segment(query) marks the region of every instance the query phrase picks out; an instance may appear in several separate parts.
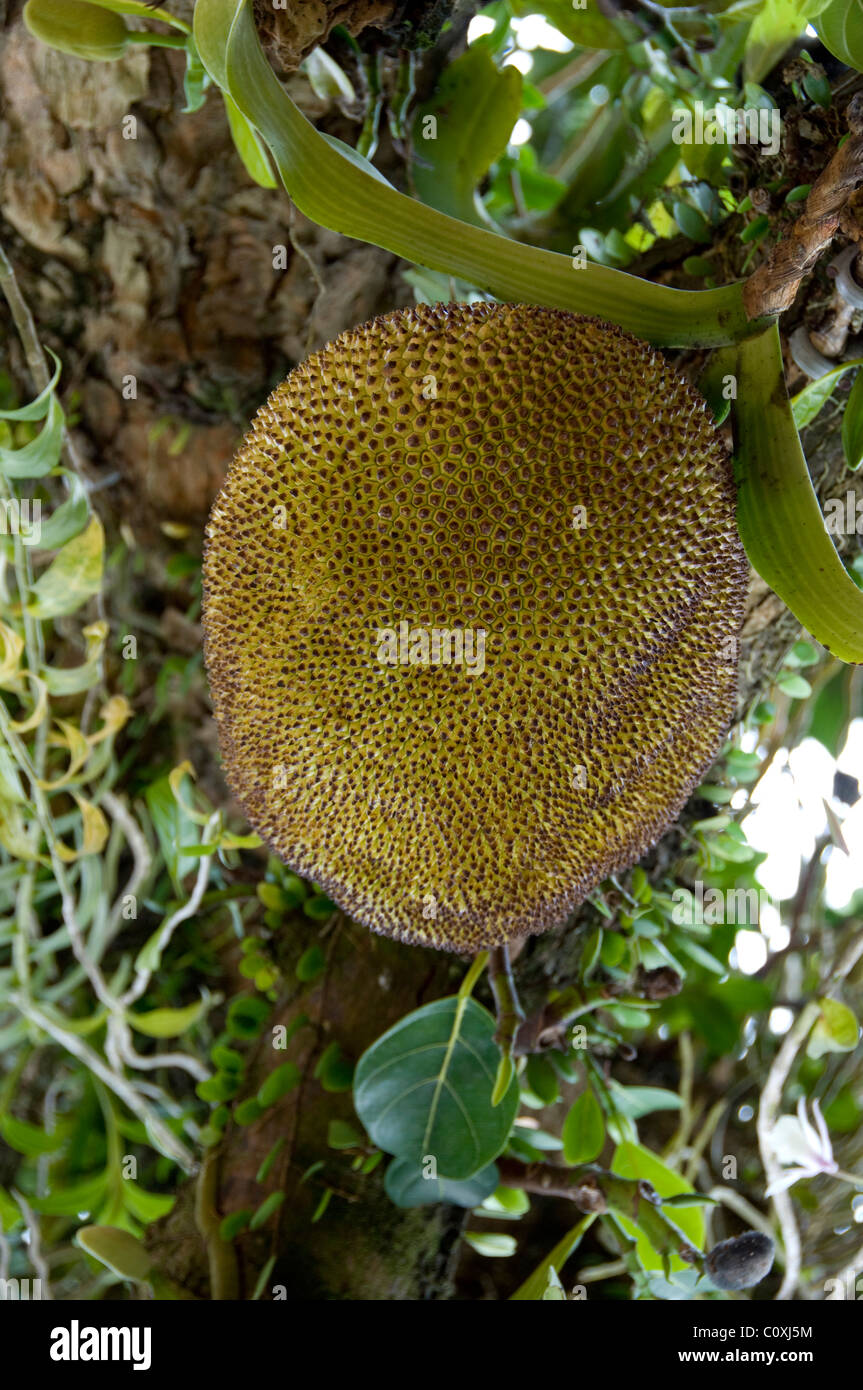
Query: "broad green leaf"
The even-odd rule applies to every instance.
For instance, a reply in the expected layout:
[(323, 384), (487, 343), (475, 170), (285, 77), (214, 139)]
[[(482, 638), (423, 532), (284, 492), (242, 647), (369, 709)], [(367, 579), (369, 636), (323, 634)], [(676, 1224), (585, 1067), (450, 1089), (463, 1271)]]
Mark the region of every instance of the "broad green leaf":
[(822, 43), (836, 57), (850, 67), (863, 72), (863, 0), (832, 0), (813, 23)]
[(252, 19), (249, 0), (197, 0), (194, 17), (195, 37), (202, 60), (213, 78), (228, 93), (270, 146), (284, 185), (299, 209), (314, 222), (388, 250), (426, 268), (457, 276), (503, 300), (547, 305), (595, 315), (620, 325), (654, 343), (672, 345), (729, 343), (754, 329), (745, 316), (740, 283), (717, 290), (691, 292), (671, 289), (601, 266), (589, 265), (574, 272), (570, 256), (521, 244), (443, 214), (395, 190), (318, 133), (296, 108), (264, 57)]
[[(512, 65), (498, 69), (485, 46), (472, 46), (444, 70), (432, 98), (417, 110), (412, 138), (416, 157), (413, 167), (414, 184), (419, 198), (442, 212), (478, 225), (489, 225), (489, 220), (476, 195), (477, 186), (493, 161), (504, 152), (521, 107), (522, 76)], [(434, 132), (432, 138), (425, 138), (428, 131)]]
[(358, 1061), (354, 1084), (354, 1103), (358, 1115), (375, 1145), (418, 1166), (427, 1158), (434, 1157), (439, 1175), (455, 1180), (467, 1179), (488, 1165), (505, 1146), (518, 1106), (518, 1086), (515, 1077), (499, 1106), (490, 1104), (500, 1053), (494, 1040), (495, 1020), (472, 998), (449, 997), (432, 1003), (406, 1016), (374, 1043)]
[(125, 1017), (135, 1030), (149, 1037), (158, 1038), (178, 1037), (184, 1034), (197, 1023), (207, 1010), (207, 1000), (199, 1000), (187, 1006), (175, 1008), (168, 1007), (155, 1009), (145, 1012), (128, 1012)]
[(831, 998), (819, 999), (820, 1015), (809, 1037), (806, 1054), (811, 1058), (816, 1059), (827, 1053), (852, 1051), (856, 1048), (859, 1034), (859, 1027), (854, 1013), (845, 1005), (839, 1001)]
[(848, 574), (831, 540), (811, 481), (787, 397), (778, 329), (775, 325), (765, 333), (741, 343), (736, 350), (739, 371), (738, 398), (735, 404), (735, 470), (738, 486), (737, 518), (741, 537), (751, 563), (817, 641), (843, 661), (863, 663), (863, 592)]
[(605, 1141), (605, 1124), (601, 1108), (592, 1090), (587, 1089), (572, 1105), (564, 1123), (562, 1133), (564, 1157), (568, 1163), (573, 1165), (591, 1162), (597, 1158), (601, 1152)]
[(52, 618), (73, 613), (89, 598), (100, 591), (103, 572), (104, 534), (101, 522), (94, 515), (84, 531), (75, 536), (64, 545), (48, 568), (34, 584), (28, 611), (41, 619)]
[[(622, 1177), (646, 1180), (661, 1197), (672, 1197), (681, 1194), (692, 1194), (696, 1190), (686, 1180), (669, 1168), (654, 1154), (635, 1142), (625, 1141), (616, 1148), (611, 1164), (611, 1170)], [(628, 1233), (636, 1239), (638, 1259), (646, 1270), (663, 1271), (663, 1262), (639, 1227), (625, 1213), (617, 1212), (617, 1216)], [(696, 1249), (703, 1249), (705, 1235), (704, 1216), (699, 1208), (674, 1209), (673, 1221)], [(674, 1254), (671, 1258), (671, 1269), (682, 1269), (688, 1266)]]
[(423, 1166), (408, 1160), (397, 1158), (391, 1161), (385, 1174), (384, 1185), (387, 1194), (396, 1206), (406, 1208), (445, 1202), (468, 1208), (479, 1206), (497, 1187), (498, 1171), (495, 1164), (488, 1165), (466, 1180), (456, 1181), (439, 1177), (424, 1177)]
[(583, 1236), (596, 1219), (595, 1213), (586, 1216), (565, 1235), (548, 1255), (510, 1298), (510, 1301), (541, 1301), (548, 1285), (550, 1269), (560, 1271), (580, 1243)]
[(863, 372), (858, 371), (845, 407), (842, 424), (842, 442), (846, 461), (851, 469), (856, 471), (863, 460)]

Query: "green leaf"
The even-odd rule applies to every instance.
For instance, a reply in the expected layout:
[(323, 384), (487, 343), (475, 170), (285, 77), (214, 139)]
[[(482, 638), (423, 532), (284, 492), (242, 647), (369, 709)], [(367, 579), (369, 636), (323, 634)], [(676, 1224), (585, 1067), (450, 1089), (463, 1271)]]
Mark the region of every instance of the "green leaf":
[(314, 1069), (314, 1075), (326, 1092), (337, 1093), (350, 1090), (354, 1077), (354, 1067), (352, 1062), (344, 1056), (338, 1043), (334, 1041), (325, 1050)]
[(334, 1119), (329, 1122), (327, 1140), (328, 1146), (337, 1149), (343, 1149), (361, 1147), (363, 1143), (363, 1137), (359, 1130), (348, 1122), (338, 1119)]
[(87, 1253), (94, 1257), (120, 1277), (138, 1283), (148, 1283), (153, 1259), (141, 1241), (127, 1231), (109, 1226), (92, 1225), (79, 1228), (75, 1238), (77, 1244)]
[(808, 383), (804, 388), (793, 397), (791, 404), (793, 418), (798, 430), (802, 430), (815, 418), (831, 396), (840, 379), (850, 370), (863, 365), (863, 361), (857, 359), (841, 364)]
[(48, 568), (36, 582), (31, 591), (32, 597), (27, 611), (41, 619), (52, 618), (73, 613), (89, 598), (101, 590), (103, 570), (104, 532), (100, 521), (94, 515), (84, 531), (66, 543)]
[(17, 1204), (5, 1188), (0, 1187), (0, 1230), (7, 1233), (14, 1229), (23, 1219), (23, 1215)]
[[(616, 1148), (611, 1164), (611, 1170), (622, 1177), (643, 1179), (650, 1183), (662, 1198), (694, 1193), (695, 1189), (686, 1180), (669, 1168), (654, 1154), (635, 1142), (625, 1141)], [(625, 1213), (617, 1212), (617, 1216), (627, 1233), (637, 1240), (637, 1257), (645, 1270), (663, 1271), (663, 1262), (639, 1227)], [(705, 1235), (704, 1217), (699, 1207), (674, 1211), (674, 1222), (686, 1236), (695, 1249), (703, 1249)], [(671, 1255), (672, 1270), (688, 1268), (677, 1255)]]
[(94, 4), (101, 8), (122, 14), (129, 14), (151, 19), (160, 19), (174, 26), (185, 30), (188, 26), (160, 7), (155, 7), (146, 0), (87, 0), (87, 3)]
[(847, 573), (829, 535), (811, 480), (787, 398), (778, 328), (774, 325), (764, 334), (741, 343), (736, 350), (739, 367), (738, 399), (735, 404), (735, 468), (738, 484), (737, 518), (741, 537), (751, 563), (817, 642), (845, 662), (863, 663), (863, 592)]
[(195, 36), (202, 59), (213, 79), (228, 93), (269, 144), (284, 185), (300, 211), (317, 223), (386, 249), (426, 268), (457, 276), (503, 300), (548, 305), (597, 316), (620, 325), (654, 343), (672, 345), (727, 343), (752, 330), (744, 311), (740, 284), (709, 291), (677, 291), (595, 264), (574, 271), (570, 256), (517, 243), (486, 229), (471, 226), (401, 194), (316, 131), (291, 101), (262, 53), (247, 0), (198, 0), (194, 13)]
[(610, 1079), (609, 1089), (617, 1109), (630, 1119), (637, 1120), (648, 1114), (664, 1110), (678, 1110), (682, 1108), (682, 1100), (675, 1092), (662, 1088), (646, 1086), (624, 1086)]
[(518, 1106), (518, 1086), (515, 1077), (500, 1105), (492, 1107), (492, 1091), (501, 1052), (494, 1040), (495, 1022), (491, 1015), (471, 998), (448, 997), (427, 1005), (403, 1018), (364, 1053), (357, 1066), (354, 1087), (355, 1109), (375, 1145), (418, 1166), (428, 1157), (435, 1157), (439, 1175), (456, 1180), (467, 1179), (487, 1166), (500, 1153), (506, 1143)]
[(552, 1268), (559, 1272), (577, 1248), (586, 1232), (596, 1219), (595, 1213), (586, 1216), (565, 1235), (548, 1255), (511, 1297), (510, 1301), (541, 1301), (549, 1282), (549, 1272)]
[(286, 1061), (269, 1074), (257, 1092), (257, 1098), (262, 1108), (266, 1108), (274, 1104), (298, 1085), (300, 1078), (300, 1072), (296, 1064), (290, 1061)]
[(104, 1199), (108, 1186), (108, 1173), (104, 1171), (94, 1177), (90, 1177), (74, 1183), (64, 1182), (57, 1190), (43, 1197), (30, 1197), (30, 1204), (39, 1214), (50, 1215), (71, 1215), (78, 1216), (82, 1213), (95, 1212)]
[(481, 1255), (493, 1258), (505, 1258), (510, 1257), (515, 1253), (517, 1246), (515, 1238), (509, 1235), (498, 1233), (486, 1232), (466, 1231), (463, 1236), (464, 1240)]
[(130, 1011), (126, 1014), (127, 1020), (136, 1031), (153, 1038), (165, 1038), (181, 1036), (194, 1026), (207, 1010), (207, 1001), (201, 999), (187, 1006), (175, 1008), (165, 1007), (141, 1013)]
[(551, 1063), (547, 1058), (537, 1054), (531, 1054), (528, 1058), (526, 1069), (527, 1082), (534, 1094), (546, 1105), (552, 1105), (560, 1095), (557, 1074)]
[(814, 645), (802, 640), (795, 643), (785, 658), (784, 665), (798, 668), (817, 664), (820, 659), (820, 654)]
[[(489, 225), (489, 220), (476, 195), (477, 186), (493, 161), (504, 152), (521, 107), (522, 74), (511, 65), (498, 69), (486, 47), (472, 46), (445, 68), (432, 98), (418, 109), (414, 123), (413, 142), (416, 158), (412, 172), (418, 197), (438, 210), (476, 225)], [(425, 138), (428, 130), (435, 132), (433, 138)]]
[(746, 81), (760, 83), (779, 61), (796, 38), (803, 34), (810, 20), (824, 8), (828, 0), (762, 0), (747, 39), (744, 64), (744, 77)]
[(848, 681), (850, 673), (848, 668), (840, 669), (819, 690), (812, 707), (808, 731), (808, 735), (818, 740), (834, 758), (838, 756), (844, 742), (850, 717), (850, 695)]
[(853, 1012), (845, 1005), (837, 1000), (829, 998), (819, 999), (820, 1015), (809, 1037), (806, 1055), (815, 1060), (828, 1053), (852, 1051), (856, 1048), (859, 1034), (858, 1022)]
[(0, 1117), (0, 1134), (7, 1144), (17, 1152), (29, 1157), (36, 1157), (53, 1151), (60, 1147), (63, 1140), (62, 1133), (55, 1131), (50, 1134), (28, 1122), (22, 1121), (7, 1113)]
[(483, 1211), (491, 1215), (517, 1219), (526, 1214), (530, 1209), (530, 1200), (528, 1194), (523, 1190), (500, 1185), (484, 1200), (482, 1206)]
[(547, 17), (550, 23), (574, 43), (582, 48), (613, 51), (624, 49), (628, 43), (637, 42), (642, 36), (638, 28), (631, 21), (621, 18), (613, 20), (600, 13), (597, 6), (590, 4), (576, 8), (569, 0), (511, 0), (510, 8), (516, 17), (523, 17), (540, 12)]
[(592, 1090), (586, 1090), (572, 1105), (564, 1123), (562, 1133), (564, 1158), (571, 1165), (592, 1162), (601, 1153), (605, 1139), (605, 1124), (601, 1108)]
[(679, 200), (673, 204), (672, 211), (675, 220), (682, 233), (691, 240), (700, 241), (710, 241), (712, 236), (710, 227), (702, 212)]
[(223, 94), (229, 126), (235, 147), (247, 172), (254, 182), (264, 188), (273, 189), (278, 186), (272, 172), (265, 148), (258, 133), (228, 94)]
[(42, 550), (57, 550), (83, 530), (89, 517), (89, 506), (86, 491), (78, 476), (63, 470), (69, 482), (69, 495), (41, 525), (38, 538), (38, 548)]
[(304, 983), (309, 983), (318, 977), (326, 967), (326, 957), (321, 947), (316, 943), (305, 951), (298, 961), (295, 972), (298, 980)]
[(284, 1201), (286, 1195), (282, 1190), (270, 1194), (260, 1205), (251, 1218), (249, 1225), (250, 1230), (260, 1229), (280, 1207)]
[(821, 41), (832, 54), (850, 67), (863, 72), (863, 0), (832, 0), (816, 19), (814, 25)]
[(56, 467), (61, 453), (64, 421), (63, 412), (56, 397), (52, 395), (48, 404), (47, 417), (38, 435), (28, 443), (18, 448), (0, 447), (0, 470), (7, 478), (14, 479), (42, 477)]
[(845, 457), (849, 468), (856, 471), (863, 460), (863, 372), (858, 371), (855, 379), (844, 411), (842, 423), (842, 440)]
[(496, 1189), (498, 1182), (498, 1170), (495, 1164), (489, 1164), (467, 1179), (459, 1181), (438, 1177), (424, 1177), (423, 1166), (408, 1160), (397, 1158), (391, 1161), (385, 1174), (384, 1188), (393, 1203), (403, 1209), (444, 1202), (468, 1208), (479, 1206)]
[(322, 47), (317, 47), (306, 57), (301, 65), (316, 96), (323, 100), (342, 98), (352, 102), (357, 99), (353, 85), (345, 72)]
[(30, 422), (43, 419), (50, 409), (51, 401), (62, 370), (62, 365), (59, 358), (48, 348), (47, 350), (55, 365), (54, 371), (50, 381), (34, 400), (25, 406), (10, 410), (0, 410), (0, 420), (13, 421), (25, 421)]
[[(144, 793), (149, 814), (156, 832), (162, 854), (176, 892), (182, 892), (182, 880), (194, 867), (193, 862), (182, 859), (180, 850), (198, 844), (200, 830), (175, 797), (168, 774), (149, 784)], [(161, 935), (160, 926), (141, 950), (135, 968), (155, 970), (158, 966), (158, 958), (155, 954)]]
[(157, 1193), (148, 1192), (131, 1179), (124, 1179), (122, 1191), (125, 1205), (139, 1221), (146, 1225), (162, 1218), (172, 1210), (176, 1199), (173, 1194)]
[(786, 671), (777, 676), (776, 684), (781, 691), (792, 699), (806, 699), (812, 692), (812, 688), (808, 681), (801, 675), (795, 672)]
[(566, 1297), (564, 1289), (555, 1269), (551, 1267), (548, 1272), (548, 1282), (545, 1290), (542, 1295), (542, 1301), (566, 1301)]

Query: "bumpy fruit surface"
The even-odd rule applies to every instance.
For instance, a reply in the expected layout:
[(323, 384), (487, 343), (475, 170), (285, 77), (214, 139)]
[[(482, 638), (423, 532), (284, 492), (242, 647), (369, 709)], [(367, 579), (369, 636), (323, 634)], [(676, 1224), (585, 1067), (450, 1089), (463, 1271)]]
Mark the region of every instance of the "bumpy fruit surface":
[(91, 61), (113, 61), (123, 56), (129, 42), (129, 31), (121, 15), (81, 0), (28, 0), (23, 14), (26, 26), (34, 36), (48, 45), (65, 53)]
[(735, 526), (731, 465), (701, 397), (653, 349), (610, 325), (559, 311), (520, 305), (452, 304), (399, 311), (352, 330), (294, 370), (258, 413), (211, 512), (205, 561), (206, 655), (227, 775), (257, 832), (297, 871), (313, 879), (358, 921), (393, 937), (464, 952), (557, 925), (604, 876), (633, 862), (663, 833), (718, 750), (733, 710), (736, 685), (735, 636), (742, 618), (747, 569)]

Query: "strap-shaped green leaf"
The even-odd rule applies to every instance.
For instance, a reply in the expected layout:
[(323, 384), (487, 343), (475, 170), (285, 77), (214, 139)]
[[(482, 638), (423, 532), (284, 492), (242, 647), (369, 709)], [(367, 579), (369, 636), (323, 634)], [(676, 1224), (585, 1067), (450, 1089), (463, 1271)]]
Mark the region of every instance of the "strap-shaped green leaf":
[(821, 645), (845, 662), (863, 663), (863, 593), (847, 572), (827, 530), (801, 446), (785, 384), (780, 338), (775, 326), (736, 347), (738, 396), (735, 407), (735, 469), (738, 485), (737, 517), (741, 538), (752, 565)]
[(215, 82), (224, 89), (269, 145), (282, 181), (297, 207), (310, 219), (330, 229), (382, 247), (410, 261), (463, 279), (502, 300), (543, 305), (601, 317), (655, 344), (667, 346), (717, 346), (734, 342), (759, 328), (745, 317), (741, 283), (710, 291), (683, 291), (652, 283), (600, 265), (588, 264), (577, 269), (569, 256), (518, 243), (485, 228), (471, 226), (398, 192), (357, 155), (350, 159), (306, 120), (281, 86), (261, 50), (248, 0), (197, 0), (193, 29), (201, 59)]
[(18, 448), (0, 447), (0, 471), (8, 478), (32, 478), (41, 477), (50, 472), (57, 464), (62, 448), (64, 415), (56, 396), (52, 394), (49, 399), (45, 422), (40, 432), (33, 440)]

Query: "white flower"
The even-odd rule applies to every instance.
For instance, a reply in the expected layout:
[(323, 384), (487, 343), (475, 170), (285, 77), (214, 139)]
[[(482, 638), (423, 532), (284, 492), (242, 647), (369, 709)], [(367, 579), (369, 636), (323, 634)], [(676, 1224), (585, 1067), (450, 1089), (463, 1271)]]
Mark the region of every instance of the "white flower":
[(812, 1107), (817, 1131), (806, 1116), (805, 1099), (801, 1097), (797, 1107), (797, 1117), (786, 1115), (779, 1118), (770, 1133), (770, 1147), (781, 1164), (794, 1164), (770, 1184), (765, 1195), (770, 1196), (787, 1189), (800, 1178), (810, 1178), (822, 1173), (837, 1174), (839, 1168), (833, 1157), (832, 1146), (829, 1133), (817, 1100), (813, 1100)]

